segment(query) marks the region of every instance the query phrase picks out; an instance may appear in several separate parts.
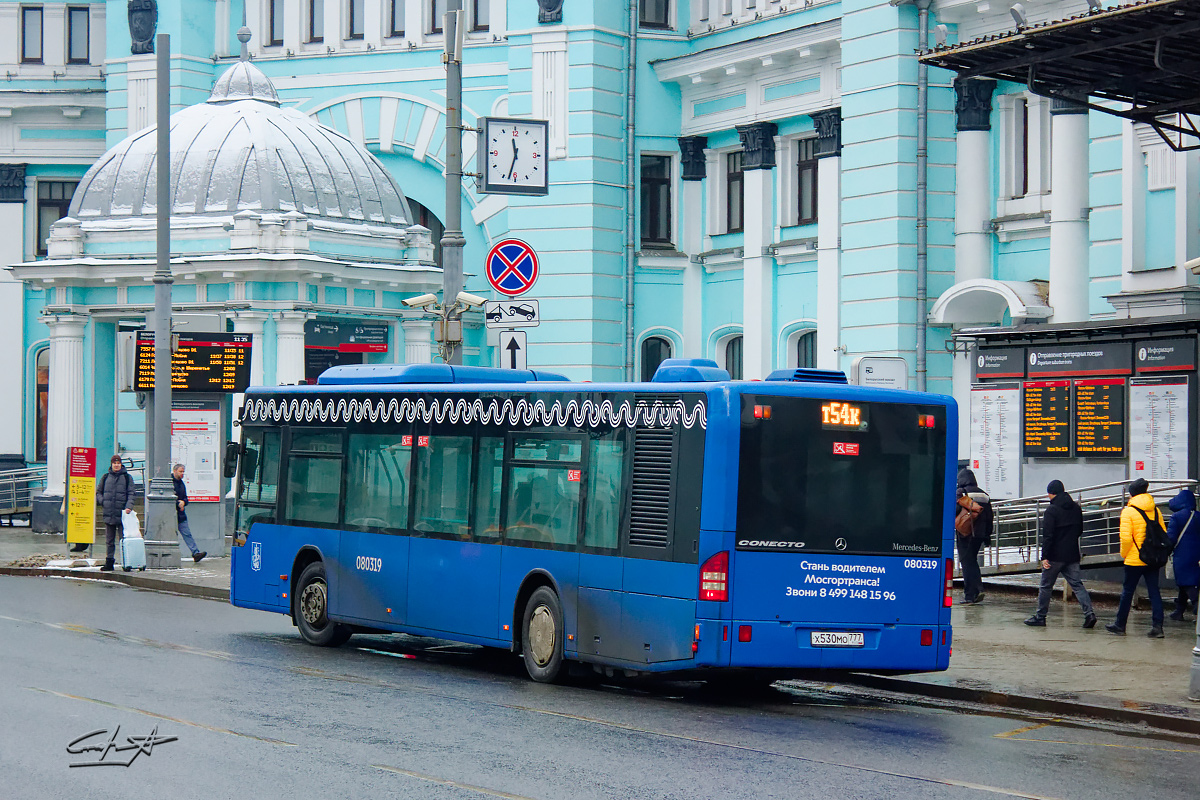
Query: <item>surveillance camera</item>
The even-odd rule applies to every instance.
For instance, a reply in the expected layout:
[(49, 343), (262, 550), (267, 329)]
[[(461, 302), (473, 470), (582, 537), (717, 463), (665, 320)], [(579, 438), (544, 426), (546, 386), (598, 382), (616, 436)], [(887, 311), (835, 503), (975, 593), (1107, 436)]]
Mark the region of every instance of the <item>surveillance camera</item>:
[(1010, 13), (1015, 23), (1018, 30), (1028, 27), (1028, 20), (1024, 6), (1018, 2), (1010, 7)]
[(939, 47), (947, 45), (948, 27), (944, 24), (938, 24), (935, 28), (935, 39), (936, 43)]
[(409, 308), (425, 308), (437, 304), (438, 298), (436, 294), (429, 293), (402, 300), (402, 303)]
[(487, 301), (485, 298), (465, 292), (459, 292), (456, 297), (457, 301), (471, 308), (478, 308), (483, 306)]

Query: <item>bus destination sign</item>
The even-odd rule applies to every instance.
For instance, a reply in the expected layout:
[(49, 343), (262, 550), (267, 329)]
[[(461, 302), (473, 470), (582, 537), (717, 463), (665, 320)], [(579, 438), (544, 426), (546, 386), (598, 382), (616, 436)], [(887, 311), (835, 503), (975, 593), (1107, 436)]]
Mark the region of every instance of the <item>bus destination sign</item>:
[(1024, 383), (1024, 402), (1023, 451), (1025, 457), (1070, 457), (1071, 427), (1071, 381), (1029, 381)]
[[(178, 347), (172, 358), (172, 390), (182, 392), (235, 393), (244, 392), (250, 382), (251, 334), (197, 333), (179, 333)], [(154, 332), (140, 330), (137, 335), (135, 391), (153, 391), (155, 373)]]
[(831, 401), (822, 405), (822, 428), (829, 430), (849, 430), (868, 431), (868, 417), (866, 407), (850, 403)]

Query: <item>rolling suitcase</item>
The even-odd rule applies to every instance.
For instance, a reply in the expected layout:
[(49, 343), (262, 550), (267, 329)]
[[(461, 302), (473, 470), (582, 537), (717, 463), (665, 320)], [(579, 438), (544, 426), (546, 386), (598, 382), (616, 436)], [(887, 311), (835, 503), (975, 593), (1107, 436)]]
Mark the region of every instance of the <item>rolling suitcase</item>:
[(138, 537), (122, 537), (121, 542), (121, 557), (123, 570), (127, 572), (136, 568), (141, 571), (146, 571), (146, 562), (145, 539)]

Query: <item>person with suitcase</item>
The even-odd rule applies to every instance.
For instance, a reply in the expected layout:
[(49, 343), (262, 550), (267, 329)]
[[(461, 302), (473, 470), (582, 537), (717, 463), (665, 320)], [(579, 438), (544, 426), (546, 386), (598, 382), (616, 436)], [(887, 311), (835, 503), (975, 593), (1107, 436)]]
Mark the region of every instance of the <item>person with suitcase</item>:
[(177, 508), (178, 531), (191, 552), (194, 562), (198, 562), (207, 556), (207, 552), (199, 550), (191, 533), (185, 508), (188, 503), (187, 490), (183, 479), (185, 472), (185, 465), (176, 463), (172, 471)]
[(114, 570), (116, 542), (123, 529), (123, 516), (131, 513), (135, 495), (135, 488), (132, 478), (126, 470), (119, 455), (113, 455), (110, 461), (110, 470), (101, 477), (97, 489), (97, 503), (102, 509), (102, 516), (106, 530), (106, 560), (100, 571), (110, 572)]

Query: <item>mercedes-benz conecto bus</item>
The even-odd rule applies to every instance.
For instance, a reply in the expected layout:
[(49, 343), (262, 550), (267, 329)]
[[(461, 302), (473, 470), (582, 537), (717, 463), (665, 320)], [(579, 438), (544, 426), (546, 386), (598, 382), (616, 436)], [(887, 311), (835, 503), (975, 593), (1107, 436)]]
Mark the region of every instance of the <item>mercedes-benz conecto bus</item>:
[(337, 646), (357, 631), (399, 632), (513, 650), (534, 680), (553, 681), (571, 660), (626, 673), (682, 671), (712, 678), (733, 667), (776, 675), (818, 669), (908, 672), (946, 669), (949, 659), (956, 408), (951, 397), (848, 386), (843, 373), (800, 370), (773, 373), (766, 381), (733, 381), (711, 361), (667, 360), (648, 384), (580, 384), (546, 373), (439, 365), (348, 366), (329, 369), (314, 386), (252, 388), (245, 394), (240, 441), (227, 447), (227, 470), (238, 472), (231, 600), (237, 606), (289, 614), (306, 642)]

